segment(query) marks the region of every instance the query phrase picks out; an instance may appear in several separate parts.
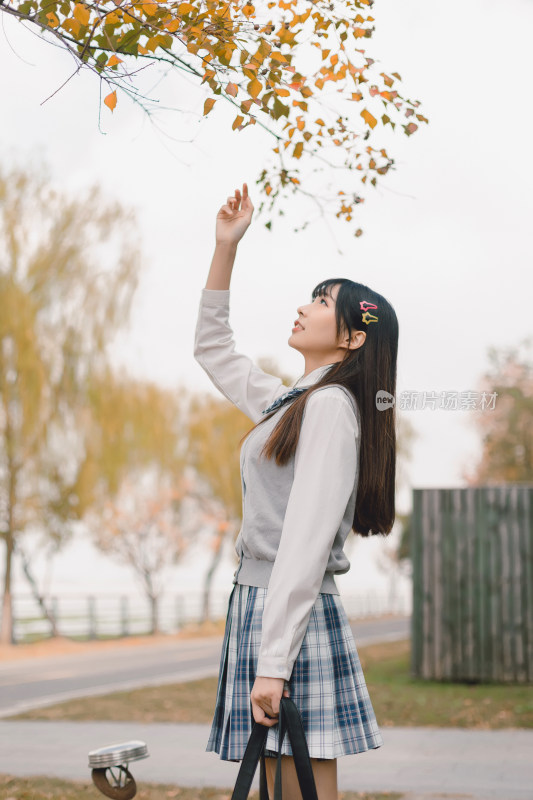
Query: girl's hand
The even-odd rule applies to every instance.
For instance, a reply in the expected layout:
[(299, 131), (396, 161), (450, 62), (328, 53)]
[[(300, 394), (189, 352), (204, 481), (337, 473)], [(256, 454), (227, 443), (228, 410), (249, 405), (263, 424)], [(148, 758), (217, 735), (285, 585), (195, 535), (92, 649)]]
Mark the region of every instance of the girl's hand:
[(221, 207), (217, 215), (216, 228), (216, 244), (237, 244), (244, 234), (250, 224), (254, 208), (248, 194), (248, 188), (246, 183), (243, 183), (243, 190), (242, 197), (239, 189), (235, 189), (235, 195), (227, 198), (227, 203)]
[(251, 699), (253, 716), (255, 721), (265, 726), (270, 727), (278, 723), (280, 701), (282, 696), (289, 697), (289, 691), (283, 688), (285, 682), (283, 678), (276, 678), (257, 676), (251, 694)]

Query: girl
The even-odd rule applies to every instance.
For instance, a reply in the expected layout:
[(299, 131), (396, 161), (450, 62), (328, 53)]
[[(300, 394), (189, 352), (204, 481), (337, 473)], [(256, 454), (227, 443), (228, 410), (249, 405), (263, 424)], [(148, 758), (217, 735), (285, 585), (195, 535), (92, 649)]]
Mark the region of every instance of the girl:
[[(262, 371), (246, 356), (236, 352), (229, 320), (229, 285), (238, 243), (250, 224), (254, 208), (245, 182), (217, 213), (216, 248), (201, 299), (195, 337), (194, 356), (220, 392), (246, 414), (255, 425), (243, 440), (240, 457), (243, 500), (242, 526), (234, 547), (239, 559), (228, 607), (214, 716), (206, 750), (218, 752), (222, 760), (241, 761), (254, 720), (270, 728), (265, 746), (267, 783), (272, 798), (278, 744), (277, 727), (281, 694), (292, 697), (302, 717), (320, 800), (337, 800), (337, 757), (380, 747), (383, 743), (363, 675), (352, 632), (333, 575), (347, 572), (351, 566), (342, 548), (350, 531), (364, 536), (390, 533), (394, 521), (395, 445), (395, 396), (398, 325), (394, 310), (384, 297), (366, 286), (343, 278), (325, 280), (312, 291), (312, 303), (301, 305), (288, 343), (304, 356), (305, 372), (290, 390), (279, 379)], [(302, 800), (287, 735), (281, 747), (283, 792), (291, 800)]]

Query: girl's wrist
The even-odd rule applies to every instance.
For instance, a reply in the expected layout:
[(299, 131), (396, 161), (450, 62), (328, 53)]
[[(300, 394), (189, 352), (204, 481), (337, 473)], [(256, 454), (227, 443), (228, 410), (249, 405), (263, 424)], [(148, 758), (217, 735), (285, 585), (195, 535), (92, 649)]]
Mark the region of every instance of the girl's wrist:
[(217, 241), (211, 263), (205, 288), (208, 289), (221, 289), (225, 290), (229, 289), (232, 272), (236, 256), (237, 248), (237, 243), (219, 242)]
[(232, 250), (236, 250), (238, 246), (238, 242), (230, 241), (216, 240), (215, 247), (217, 249), (228, 250), (226, 249)]

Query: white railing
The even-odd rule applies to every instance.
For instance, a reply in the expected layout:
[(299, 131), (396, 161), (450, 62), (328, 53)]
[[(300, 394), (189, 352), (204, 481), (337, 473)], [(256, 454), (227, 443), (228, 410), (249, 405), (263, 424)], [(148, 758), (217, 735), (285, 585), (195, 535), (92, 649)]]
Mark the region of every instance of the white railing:
[[(46, 598), (46, 605), (56, 621), (58, 633), (62, 636), (84, 640), (151, 634), (151, 615), (149, 602), (143, 596), (134, 594), (65, 594)], [(158, 606), (159, 632), (164, 633), (175, 633), (188, 624), (201, 622), (203, 609), (203, 596), (201, 591), (193, 592), (167, 594), (160, 598)], [(411, 613), (411, 597), (406, 595), (393, 597), (389, 595), (366, 592), (358, 594), (342, 592), (342, 600), (349, 619), (355, 619), (392, 614), (407, 616)], [(13, 641), (18, 643), (50, 637), (52, 626), (31, 594), (16, 593), (13, 597)], [(229, 595), (229, 591), (212, 590), (210, 596), (210, 620), (225, 619)]]

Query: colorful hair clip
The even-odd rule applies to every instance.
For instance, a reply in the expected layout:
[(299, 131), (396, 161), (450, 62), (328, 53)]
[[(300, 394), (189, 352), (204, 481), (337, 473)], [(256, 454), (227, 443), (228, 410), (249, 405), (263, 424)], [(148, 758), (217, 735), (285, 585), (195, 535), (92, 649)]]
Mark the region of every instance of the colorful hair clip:
[(378, 320), (377, 316), (372, 315), (368, 311), (369, 308), (376, 309), (377, 311), (377, 305), (366, 301), (360, 301), (360, 309), (365, 312), (362, 315), (362, 319), (367, 325), (371, 322), (377, 322)]

